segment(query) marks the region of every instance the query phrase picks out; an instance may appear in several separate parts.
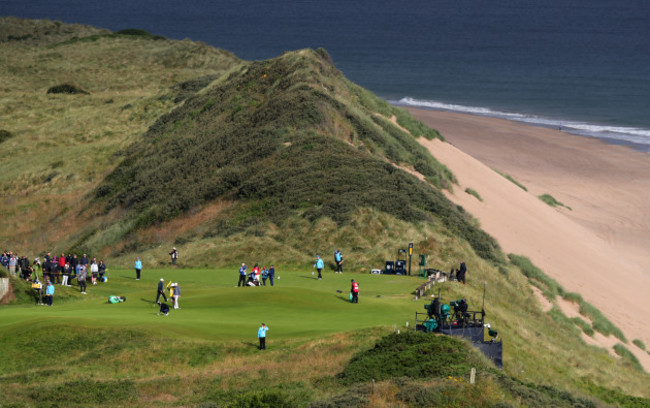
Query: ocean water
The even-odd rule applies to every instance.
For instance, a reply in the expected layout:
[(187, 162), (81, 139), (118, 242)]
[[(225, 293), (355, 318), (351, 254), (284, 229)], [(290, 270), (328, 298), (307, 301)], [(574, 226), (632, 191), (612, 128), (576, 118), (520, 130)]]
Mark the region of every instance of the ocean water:
[(252, 60), (270, 58), (289, 50), (324, 47), (347, 77), (395, 104), (463, 112), (522, 121), (540, 126), (561, 127), (566, 131), (626, 144), (650, 153), (650, 0), (503, 0), (496, 2), (481, 0), (442, 1), (401, 0), (348, 1), (338, 0), (251, 1), (189, 0), (182, 2), (171, 0), (0, 0), (0, 14), (28, 18), (49, 18), (71, 23), (82, 23), (110, 29), (139, 28), (174, 39), (189, 38), (232, 51), (241, 58)]

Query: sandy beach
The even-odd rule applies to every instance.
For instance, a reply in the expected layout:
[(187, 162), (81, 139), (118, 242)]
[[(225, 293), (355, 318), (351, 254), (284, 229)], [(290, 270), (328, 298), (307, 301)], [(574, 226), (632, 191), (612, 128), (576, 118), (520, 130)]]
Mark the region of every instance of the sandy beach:
[[(554, 129), (530, 126), (522, 123), (471, 115), (427, 110), (409, 109), (413, 116), (440, 132), (448, 142), (421, 140), (424, 145), (457, 176), (459, 183), (448, 197), (474, 215), (480, 222), (484, 230), (496, 238), (506, 253), (524, 255), (569, 291), (579, 293), (623, 331), (630, 342), (627, 346), (637, 357), (646, 370), (650, 371), (650, 355), (631, 344), (631, 340), (639, 339), (648, 345), (650, 340), (650, 252), (646, 249), (650, 239), (650, 155), (627, 147), (608, 144), (599, 140), (573, 135)], [(537, 197), (547, 193), (567, 207), (551, 207)], [(522, 189), (492, 169), (511, 176), (529, 190)], [(468, 187), (478, 192), (483, 202), (464, 191)], [(602, 347), (612, 348), (612, 338), (600, 342)]]

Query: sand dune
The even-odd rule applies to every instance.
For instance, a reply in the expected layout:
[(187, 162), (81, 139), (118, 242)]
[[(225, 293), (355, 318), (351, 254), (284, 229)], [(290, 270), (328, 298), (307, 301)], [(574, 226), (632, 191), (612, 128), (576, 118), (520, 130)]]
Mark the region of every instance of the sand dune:
[[(641, 339), (647, 346), (650, 342), (650, 255), (646, 248), (650, 240), (650, 156), (625, 147), (606, 144), (598, 140), (571, 135), (550, 129), (535, 127), (508, 121), (461, 114), (411, 109), (413, 116), (441, 132), (449, 143), (422, 140), (423, 144), (458, 177), (459, 184), (448, 197), (465, 208), (479, 220), (484, 230), (496, 238), (507, 253), (524, 255), (569, 291), (580, 293), (584, 299), (595, 306), (625, 333), (628, 340)], [(537, 198), (546, 192), (572, 209), (551, 207)], [(646, 369), (650, 372), (650, 356), (631, 344), (627, 347), (635, 353)], [(526, 192), (491, 169), (496, 169), (513, 177), (527, 188)], [(464, 192), (467, 187), (477, 190), (483, 202)], [(603, 347), (611, 347), (610, 340), (602, 342)]]

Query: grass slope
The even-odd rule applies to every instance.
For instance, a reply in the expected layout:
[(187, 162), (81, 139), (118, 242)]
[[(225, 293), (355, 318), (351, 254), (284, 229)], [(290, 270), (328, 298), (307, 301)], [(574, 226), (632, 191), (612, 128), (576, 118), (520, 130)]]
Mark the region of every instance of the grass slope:
[[(444, 337), (411, 334), (405, 326), (407, 320), (413, 325), (413, 311), (424, 311), (424, 301), (413, 302), (411, 291), (423, 278), (361, 274), (326, 274), (322, 281), (315, 280), (310, 269), (286, 269), (280, 266), (275, 287), (236, 288), (237, 269), (144, 269), (142, 281), (135, 281), (133, 270), (111, 269), (109, 283), (89, 287), (86, 297), (73, 288), (58, 288), (53, 308), (25, 303), (0, 307), (0, 358), (4, 363), (0, 378), (5, 406), (36, 405), (95, 406), (109, 404), (128, 406), (355, 406), (362, 404), (412, 406), (431, 404), (442, 406), (508, 404), (512, 406), (593, 406), (584, 402), (607, 397), (612, 404), (631, 406), (648, 401), (613, 389), (620, 386), (629, 393), (648, 396), (642, 386), (649, 378), (624, 362), (615, 362), (608, 353), (583, 344), (575, 332), (521, 297), (521, 285), (525, 278), (509, 266), (510, 283), (499, 273), (487, 280), (501, 283), (497, 297), (490, 291), (487, 298), (488, 319), (505, 340), (504, 357), (505, 373), (501, 373), (464, 342)], [(157, 316), (157, 306), (152, 303), (159, 277), (182, 283), (181, 309), (165, 317)], [(441, 285), (444, 301), (464, 295), (473, 306), (481, 302), (481, 286)], [(256, 329), (262, 321), (270, 326), (267, 352), (256, 351)], [(349, 304), (346, 294), (352, 276), (361, 284), (360, 304)], [(110, 294), (127, 296), (127, 303), (111, 305), (105, 302)], [(470, 366), (478, 369), (476, 390), (468, 384)], [(375, 341), (392, 331), (395, 326), (405, 334), (399, 335)], [(482, 275), (481, 269), (470, 269), (471, 276)], [(351, 400), (349, 395), (359, 395), (358, 404)], [(368, 382), (377, 380), (375, 391)], [(251, 383), (264, 385), (251, 388)]]

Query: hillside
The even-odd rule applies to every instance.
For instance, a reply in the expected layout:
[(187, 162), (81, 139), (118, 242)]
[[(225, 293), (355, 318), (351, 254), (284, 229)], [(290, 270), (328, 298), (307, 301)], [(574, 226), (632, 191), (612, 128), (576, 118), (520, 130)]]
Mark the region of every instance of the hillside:
[[(533, 277), (524, 259), (506, 256), (472, 216), (445, 196), (464, 194), (455, 175), (433, 156), (448, 152), (441, 135), (345, 79), (324, 50), (299, 50), (265, 61), (243, 62), (228, 52), (190, 41), (170, 41), (135, 29), (116, 33), (48, 22), (1, 19), (0, 33), (22, 28), (0, 45), (6, 64), (0, 65), (0, 96), (3, 118), (0, 146), (9, 153), (0, 163), (1, 212), (7, 227), (0, 231), (0, 242), (20, 253), (37, 254), (47, 251), (85, 251), (105, 257), (110, 267), (110, 282), (90, 288), (86, 297), (73, 288), (58, 287), (55, 308), (35, 307), (21, 295), (18, 304), (0, 307), (0, 360), (8, 363), (0, 378), (9, 405), (50, 405), (191, 406), (421, 406), (642, 406), (648, 402), (648, 376), (630, 356), (617, 357), (583, 340), (613, 326), (607, 319), (591, 323), (567, 316), (559, 307), (543, 310), (530, 284), (557, 295), (559, 285), (539, 273)], [(427, 300), (414, 301), (412, 290), (424, 281), (419, 277), (379, 276), (366, 273), (414, 241), (416, 253), (429, 254), (429, 266), (447, 270), (463, 259), (471, 266), (468, 285), (440, 284), (444, 302), (464, 297), (476, 308), (485, 296), (488, 319), (504, 338), (504, 373), (497, 372), (464, 342), (441, 343), (458, 365), (429, 350), (439, 345), (436, 339), (406, 336), (383, 338), (406, 324)], [(236, 263), (275, 263), (282, 277), (274, 288), (236, 289)], [(159, 318), (151, 297), (159, 277), (182, 282), (184, 310)], [(317, 284), (310, 274), (315, 252), (326, 253), (340, 247), (346, 255), (345, 275), (330, 274)], [(428, 358), (422, 365), (372, 363), (414, 345)], [(254, 333), (262, 318), (273, 328), (267, 356), (253, 351)], [(353, 312), (344, 295), (352, 275), (362, 285), (362, 300)], [(179, 246), (181, 268), (165, 269), (168, 247)], [(142, 281), (135, 281), (130, 266), (137, 255), (146, 263)], [(88, 93), (47, 94), (51, 86), (70, 84)], [(468, 366), (479, 367), (479, 386), (466, 385)], [(127, 295), (126, 304), (106, 305), (107, 295)], [(57, 26), (55, 40), (41, 34)], [(47, 353), (80, 344), (69, 353)], [(441, 364), (453, 371), (426, 371)], [(353, 392), (361, 397), (356, 403), (345, 398)], [(377, 390), (361, 374), (377, 379)], [(38, 341), (47, 332), (49, 344)]]

